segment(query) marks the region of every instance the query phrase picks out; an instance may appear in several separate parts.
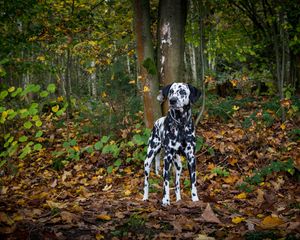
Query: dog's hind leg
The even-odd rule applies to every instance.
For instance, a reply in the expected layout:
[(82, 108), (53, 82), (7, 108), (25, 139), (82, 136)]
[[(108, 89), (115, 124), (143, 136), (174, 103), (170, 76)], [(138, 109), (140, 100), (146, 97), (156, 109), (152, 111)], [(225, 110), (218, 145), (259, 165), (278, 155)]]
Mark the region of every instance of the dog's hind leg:
[(176, 171), (175, 182), (175, 187), (176, 201), (177, 201), (181, 200), (180, 187), (180, 178), (182, 170), (182, 164), (180, 155), (177, 154), (175, 158), (174, 163)]
[(160, 167), (160, 153), (159, 151), (155, 157), (155, 171), (156, 175), (159, 175)]
[(196, 162), (194, 154), (194, 148), (190, 145), (188, 144), (187, 150), (188, 149), (190, 150), (185, 151), (186, 157), (187, 157), (189, 173), (190, 174), (191, 188), (191, 193), (192, 201), (197, 201), (199, 200), (196, 187)]

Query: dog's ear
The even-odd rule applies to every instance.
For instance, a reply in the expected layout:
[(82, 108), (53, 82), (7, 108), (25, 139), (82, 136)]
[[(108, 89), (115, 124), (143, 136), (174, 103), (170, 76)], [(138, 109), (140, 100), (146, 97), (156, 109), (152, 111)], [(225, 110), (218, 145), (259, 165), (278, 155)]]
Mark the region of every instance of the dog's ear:
[(167, 98), (170, 88), (172, 85), (171, 83), (170, 85), (168, 85), (163, 88), (161, 88), (163, 89), (159, 91), (159, 95), (157, 96), (157, 100), (160, 102), (162, 102)]
[(188, 85), (190, 92), (189, 99), (192, 104), (196, 102), (200, 97), (201, 95), (201, 91), (199, 90), (195, 87), (189, 84)]

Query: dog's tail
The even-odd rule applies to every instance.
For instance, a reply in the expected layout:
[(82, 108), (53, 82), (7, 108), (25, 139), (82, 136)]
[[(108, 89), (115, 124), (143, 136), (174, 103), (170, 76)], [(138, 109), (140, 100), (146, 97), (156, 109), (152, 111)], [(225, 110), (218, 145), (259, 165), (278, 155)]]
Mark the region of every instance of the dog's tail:
[(155, 157), (155, 171), (156, 175), (159, 175), (160, 167), (160, 151)]

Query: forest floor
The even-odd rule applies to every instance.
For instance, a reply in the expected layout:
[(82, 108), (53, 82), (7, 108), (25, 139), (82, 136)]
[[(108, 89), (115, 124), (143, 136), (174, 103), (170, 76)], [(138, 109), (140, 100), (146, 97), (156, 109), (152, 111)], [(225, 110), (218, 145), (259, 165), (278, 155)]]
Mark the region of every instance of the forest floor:
[[(300, 200), (299, 173), (297, 169), (290, 166), (289, 161), (300, 168), (300, 147), (299, 140), (292, 137), (289, 133), (300, 125), (300, 120), (289, 120), (283, 123), (277, 120), (267, 127), (260, 123), (259, 119), (252, 123), (252, 127), (246, 129), (238, 122), (242, 117), (251, 115), (249, 109), (240, 109), (226, 122), (206, 116), (197, 129), (197, 135), (203, 137), (204, 141), (202, 148), (196, 154), (197, 162), (199, 202), (192, 202), (190, 197), (188, 172), (185, 165), (182, 178), (182, 200), (176, 203), (174, 189), (171, 189), (171, 206), (165, 207), (161, 206), (162, 192), (162, 178), (151, 173), (152, 185), (148, 201), (142, 202), (143, 180), (143, 164), (122, 166), (110, 174), (106, 173), (106, 168), (113, 159), (111, 155), (96, 154), (92, 156), (83, 156), (79, 161), (72, 161), (61, 170), (54, 170), (51, 152), (62, 143), (54, 144), (47, 149), (26, 159), (14, 159), (15, 173), (1, 172), (0, 185), (0, 239), (7, 239), (300, 239)], [(50, 134), (55, 134), (54, 139), (59, 139), (58, 135), (63, 133), (57, 131)], [(86, 135), (81, 141), (90, 141)], [(258, 119), (261, 113), (257, 112)]]

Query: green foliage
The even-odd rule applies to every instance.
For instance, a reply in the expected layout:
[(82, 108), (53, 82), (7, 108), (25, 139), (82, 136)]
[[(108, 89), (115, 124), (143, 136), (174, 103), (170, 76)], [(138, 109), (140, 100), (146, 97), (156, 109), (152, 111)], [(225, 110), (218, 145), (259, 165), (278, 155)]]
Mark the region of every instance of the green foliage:
[(146, 68), (149, 74), (153, 75), (157, 74), (157, 71), (156, 66), (153, 60), (149, 58), (148, 58), (142, 63), (143, 67), (145, 67)]
[[(49, 84), (46, 90), (41, 90), (42, 86), (35, 84), (29, 84), (24, 89), (13, 87), (4, 87), (0, 94), (0, 112), (1, 116), (0, 121), (0, 126), (1, 130), (0, 137), (0, 142), (2, 150), (0, 156), (0, 158), (10, 158), (14, 156), (17, 156), (22, 159), (32, 153), (41, 151), (43, 147), (37, 140), (44, 134), (42, 129), (45, 123), (45, 119), (48, 118), (48, 122), (51, 119), (54, 112), (50, 112), (48, 116), (42, 112), (43, 105), (51, 100), (47, 96), (55, 91), (56, 88), (54, 84)], [(66, 107), (62, 107), (61, 111), (64, 112)], [(47, 91), (47, 95), (40, 94)], [(32, 100), (29, 100), (29, 95)]]
[(212, 173), (213, 173), (219, 176), (224, 177), (228, 177), (230, 175), (228, 171), (222, 167), (216, 167), (212, 169), (211, 172)]
[(270, 162), (272, 163), (267, 166), (263, 167), (262, 169), (256, 170), (254, 172), (252, 176), (250, 177), (246, 177), (243, 183), (238, 186), (238, 188), (244, 191), (250, 192), (253, 190), (254, 186), (258, 185), (264, 181), (266, 177), (274, 173), (275, 172), (287, 172), (291, 174), (294, 174), (295, 169), (294, 168), (292, 159), (289, 159), (287, 162), (277, 161)]

